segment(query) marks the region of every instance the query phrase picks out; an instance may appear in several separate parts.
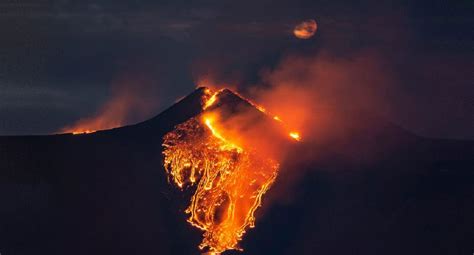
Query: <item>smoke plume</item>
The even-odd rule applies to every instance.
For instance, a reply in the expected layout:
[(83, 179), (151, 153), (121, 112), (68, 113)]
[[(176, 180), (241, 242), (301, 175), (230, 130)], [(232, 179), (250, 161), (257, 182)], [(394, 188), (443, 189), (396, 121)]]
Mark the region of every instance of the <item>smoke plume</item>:
[(100, 130), (110, 129), (122, 126), (134, 121), (139, 121), (153, 113), (153, 111), (158, 105), (155, 94), (150, 92), (154, 89), (149, 78), (145, 75), (138, 75), (135, 73), (131, 74), (123, 75), (112, 82), (112, 92), (109, 100), (93, 115), (79, 120), (73, 125), (65, 127), (60, 131), (63, 133), (88, 133)]
[(349, 58), (339, 58), (326, 53), (310, 56), (291, 55), (286, 57), (273, 69), (264, 71), (262, 75), (262, 85), (256, 86), (251, 90), (252, 98), (266, 107), (269, 111), (279, 115), (285, 121), (291, 124), (296, 129), (301, 131), (306, 140), (311, 139), (320, 140), (334, 132), (343, 123), (336, 123), (333, 114), (351, 111), (368, 111), (382, 114), (388, 111), (389, 107), (388, 101), (385, 95), (393, 82), (389, 69), (375, 53), (363, 52), (354, 55)]

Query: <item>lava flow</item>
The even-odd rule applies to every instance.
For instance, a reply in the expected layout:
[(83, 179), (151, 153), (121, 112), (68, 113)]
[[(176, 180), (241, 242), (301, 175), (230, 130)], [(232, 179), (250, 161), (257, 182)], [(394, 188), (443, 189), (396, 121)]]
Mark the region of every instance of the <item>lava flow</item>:
[[(214, 93), (207, 89), (203, 104), (203, 112), (199, 115), (188, 120), (178, 125), (170, 132), (165, 135), (163, 144), (164, 166), (170, 181), (174, 183), (181, 189), (196, 186), (195, 192), (186, 211), (189, 216), (188, 222), (194, 226), (204, 231), (202, 243), (198, 247), (214, 254), (218, 254), (230, 249), (243, 250), (237, 245), (248, 228), (253, 228), (255, 223), (255, 211), (261, 205), (262, 197), (274, 182), (279, 170), (279, 162), (274, 158), (243, 141), (241, 137), (235, 139), (222, 123), (223, 113), (211, 108), (219, 99), (222, 90)], [(299, 140), (299, 135), (296, 137), (290, 134), (295, 140)], [(250, 105), (255, 106), (251, 101), (246, 100)], [(259, 109), (263, 112), (263, 108)], [(278, 119), (278, 123), (282, 122)]]

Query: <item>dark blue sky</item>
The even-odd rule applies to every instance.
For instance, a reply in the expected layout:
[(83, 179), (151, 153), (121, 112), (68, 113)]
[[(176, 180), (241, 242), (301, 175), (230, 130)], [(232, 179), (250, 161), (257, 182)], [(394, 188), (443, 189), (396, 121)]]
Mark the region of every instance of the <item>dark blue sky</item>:
[[(92, 115), (110, 98), (117, 83), (126, 82), (127, 90), (140, 91), (150, 108), (128, 117), (128, 124), (140, 121), (157, 114), (182, 96), (193, 90), (196, 77), (210, 73), (220, 81), (235, 83), (243, 92), (258, 81), (262, 70), (276, 66), (282, 57), (291, 54), (304, 54), (317, 56), (320, 51), (328, 52), (337, 58), (348, 59), (359, 52), (376, 52), (395, 78), (386, 96), (393, 110), (389, 117), (395, 122), (419, 134), (432, 137), (461, 138), (474, 138), (474, 96), (472, 68), (473, 54), (472, 34), (474, 21), (472, 1), (362, 1), (358, 3), (344, 3), (340, 1), (293, 1), (285, 0), (269, 1), (141, 1), (105, 0), (93, 1), (45, 0), (7, 1), (0, 2), (0, 135), (52, 133), (84, 117)], [(318, 21), (319, 28), (315, 37), (306, 41), (298, 40), (291, 35), (292, 27), (300, 21), (311, 17)], [(143, 84), (133, 83), (134, 77)]]

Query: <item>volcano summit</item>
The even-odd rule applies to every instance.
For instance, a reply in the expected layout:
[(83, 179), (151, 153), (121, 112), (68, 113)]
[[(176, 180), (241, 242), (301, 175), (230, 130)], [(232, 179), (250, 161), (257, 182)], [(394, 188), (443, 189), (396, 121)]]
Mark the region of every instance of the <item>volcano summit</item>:
[[(268, 135), (270, 130), (281, 130), (280, 122), (268, 117), (264, 112), (260, 111), (247, 101), (228, 90), (222, 90), (212, 93), (209, 89), (205, 89), (206, 94), (203, 100), (203, 112), (197, 116), (181, 124), (177, 125), (175, 129), (164, 136), (164, 166), (171, 179), (178, 187), (182, 189), (196, 184), (197, 188), (186, 211), (190, 215), (188, 222), (205, 232), (200, 248), (209, 247), (209, 252), (220, 253), (229, 249), (240, 249), (237, 245), (248, 228), (255, 226), (255, 211), (261, 205), (262, 197), (274, 182), (277, 176), (280, 162), (266, 149), (279, 138), (276, 131), (271, 140)], [(281, 136), (283, 137), (289, 140), (291, 136)]]
[[(45, 136), (18, 136), (0, 137), (0, 253), (8, 254), (197, 254), (199, 245), (205, 251), (227, 254), (239, 254), (242, 248), (245, 254), (421, 254), (471, 254), (474, 234), (474, 177), (473, 168), (474, 142), (469, 141), (430, 139), (417, 136), (383, 119), (362, 113), (340, 115), (337, 128), (344, 131), (322, 143), (306, 140), (296, 141), (284, 125), (273, 116), (263, 112), (253, 103), (228, 90), (216, 93), (200, 88), (152, 119), (133, 125), (81, 135), (65, 134)], [(354, 125), (363, 121), (363, 126)], [(256, 227), (250, 230), (256, 220)]]

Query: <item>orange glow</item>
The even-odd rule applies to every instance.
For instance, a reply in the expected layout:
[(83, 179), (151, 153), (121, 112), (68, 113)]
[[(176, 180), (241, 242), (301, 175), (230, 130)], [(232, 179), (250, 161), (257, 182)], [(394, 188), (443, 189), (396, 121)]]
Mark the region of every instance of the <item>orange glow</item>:
[[(204, 231), (203, 240), (199, 246), (200, 250), (206, 248), (211, 252), (220, 253), (226, 250), (234, 249), (241, 250), (238, 245), (247, 229), (254, 227), (255, 219), (254, 213), (261, 203), (262, 196), (270, 187), (277, 175), (279, 165), (275, 160), (263, 157), (251, 149), (243, 149), (228, 141), (212, 125), (212, 121), (203, 117), (204, 125), (199, 119), (194, 118), (177, 126), (175, 130), (167, 134), (164, 138), (164, 164), (170, 180), (182, 189), (186, 187), (197, 186), (196, 190), (186, 211), (189, 215), (188, 222), (192, 225)], [(186, 134), (185, 138), (178, 134)]]
[(276, 179), (279, 169), (279, 162), (249, 146), (244, 146), (238, 143), (239, 139), (235, 139), (223, 128), (220, 113), (216, 110), (211, 111), (208, 107), (214, 104), (218, 99), (220, 91), (213, 93), (206, 89), (203, 104), (203, 109), (207, 109), (202, 114), (176, 126), (174, 130), (165, 135), (163, 144), (164, 166), (170, 181), (182, 189), (195, 186), (196, 189), (186, 210), (189, 217), (187, 221), (204, 232), (202, 241), (198, 248), (212, 254), (219, 254), (230, 249), (241, 250), (238, 244), (247, 230), (255, 226), (255, 212), (261, 205), (263, 196)]
[(211, 132), (213, 136), (214, 136), (222, 141), (224, 143), (220, 146), (223, 146), (222, 149), (234, 149), (238, 152), (240, 153), (243, 151), (241, 147), (238, 146), (233, 143), (226, 140), (213, 125), (213, 124), (215, 117), (211, 115), (208, 114), (203, 117), (204, 122)]
[(248, 99), (239, 94), (240, 93), (235, 92), (234, 93), (238, 95), (243, 99), (256, 108), (261, 112), (263, 113), (267, 113), (267, 111), (263, 106), (259, 105)]
[(266, 109), (264, 107), (257, 105), (254, 104), (255, 107), (260, 111), (264, 113), (266, 113)]
[(75, 135), (84, 134), (88, 134), (96, 132), (96, 130), (83, 130), (79, 131), (74, 131), (71, 133)]
[(217, 93), (214, 93), (210, 98), (210, 99), (206, 101), (204, 106), (203, 109), (207, 109), (209, 107), (214, 104), (217, 98)]
[(87, 117), (79, 119), (75, 123), (66, 126), (57, 132), (62, 133), (86, 134), (101, 130), (110, 129), (120, 127), (133, 121), (140, 119), (151, 114), (158, 102), (157, 100), (151, 100), (149, 93), (152, 86), (146, 77), (134, 73), (132, 74), (125, 73), (112, 80), (110, 98), (93, 113)]
[(300, 134), (297, 132), (291, 132), (289, 133), (290, 137), (291, 137), (296, 140), (299, 141), (301, 140)]
[(211, 89), (207, 88), (206, 88), (204, 92), (204, 97), (203, 110), (207, 109), (208, 108), (213, 105), (216, 101), (219, 93), (223, 91), (223, 89), (213, 92)]

